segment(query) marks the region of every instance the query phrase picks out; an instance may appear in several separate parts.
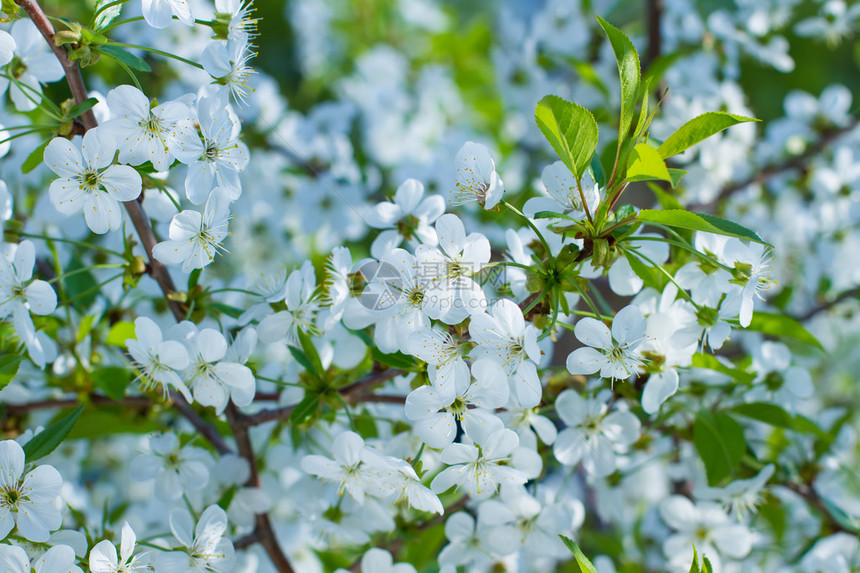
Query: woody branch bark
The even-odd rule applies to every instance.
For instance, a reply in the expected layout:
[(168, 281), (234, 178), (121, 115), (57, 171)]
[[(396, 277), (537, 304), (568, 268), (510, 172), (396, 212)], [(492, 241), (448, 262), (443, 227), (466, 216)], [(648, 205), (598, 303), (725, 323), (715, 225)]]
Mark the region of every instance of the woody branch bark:
[[(176, 320), (181, 322), (185, 317), (185, 312), (181, 304), (171, 298), (171, 294), (177, 290), (165, 266), (152, 256), (152, 249), (156, 242), (149, 219), (138, 201), (127, 201), (124, 205), (140, 238), (149, 260), (148, 272), (159, 285)], [(36, 0), (14, 0), (26, 12), (38, 29), (63, 67), (68, 84), (76, 102), (80, 103), (89, 98), (78, 65), (70, 60), (65, 46), (57, 46), (54, 37), (55, 33), (52, 24)], [(267, 513), (256, 516), (255, 538), (262, 544), (275, 567), (282, 573), (292, 573), (293, 569), (282, 551), (274, 533)], [(228, 416), (240, 454), (248, 460), (252, 470), (252, 478), (248, 485), (259, 486), (254, 451), (245, 427), (235, 423), (239, 414), (231, 403)], [(230, 450), (219, 434), (201, 419), (180, 396), (173, 394), (174, 407), (194, 425), (222, 454)], [(99, 125), (90, 109), (80, 118), (86, 131)]]
[[(166, 267), (151, 255), (156, 241), (149, 219), (138, 200), (123, 202), (137, 232), (149, 260), (148, 271), (164, 293), (171, 311), (178, 322), (185, 318), (185, 311), (180, 303), (171, 299), (170, 294), (177, 290)], [(62, 66), (69, 86), (76, 103), (81, 103), (89, 98), (78, 64), (70, 60), (65, 46), (58, 46), (54, 40), (55, 32), (50, 21), (36, 0), (14, 0), (25, 11), (45, 39)], [(98, 124), (91, 108), (79, 118), (85, 130), (95, 128)]]

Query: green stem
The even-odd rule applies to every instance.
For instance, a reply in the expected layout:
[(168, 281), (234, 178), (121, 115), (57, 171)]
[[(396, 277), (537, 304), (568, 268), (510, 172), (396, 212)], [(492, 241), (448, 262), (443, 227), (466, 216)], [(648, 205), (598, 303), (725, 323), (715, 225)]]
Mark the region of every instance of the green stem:
[(38, 239), (46, 241), (60, 242), (93, 249), (123, 258), (123, 254), (91, 243), (56, 237), (22, 232), (16, 232), (15, 234), (20, 237)]
[(125, 264), (99, 264), (91, 266), (77, 269), (60, 274), (46, 282), (50, 283), (54, 283), (69, 277), (96, 269), (115, 268), (123, 268)]
[(697, 311), (701, 309), (692, 299), (685, 289), (679, 285), (672, 275), (664, 268), (645, 255), (639, 252), (638, 248), (634, 247), (628, 247), (626, 248), (619, 245), (619, 249), (623, 252), (626, 252), (638, 257), (660, 271), (663, 274), (677, 287), (679, 291), (696, 309)]
[(135, 17), (113, 22), (107, 26), (98, 31), (103, 34), (104, 34), (110, 30), (125, 24), (131, 23), (143, 20), (145, 19), (141, 16)]
[(106, 45), (125, 48), (137, 49), (145, 51), (168, 58), (174, 59), (202, 70), (203, 66), (200, 64), (174, 54), (153, 48), (134, 44), (115, 42), (107, 42)]
[(117, 279), (122, 277), (125, 273), (119, 273), (87, 290), (79, 294), (72, 298), (63, 301), (63, 305), (69, 305), (76, 301), (89, 295), (100, 290), (104, 286)]
[(501, 203), (507, 208), (524, 220), (527, 224), (536, 234), (544, 247), (548, 259), (550, 263), (554, 260), (548, 243), (534, 223), (519, 210), (507, 201), (502, 200)]

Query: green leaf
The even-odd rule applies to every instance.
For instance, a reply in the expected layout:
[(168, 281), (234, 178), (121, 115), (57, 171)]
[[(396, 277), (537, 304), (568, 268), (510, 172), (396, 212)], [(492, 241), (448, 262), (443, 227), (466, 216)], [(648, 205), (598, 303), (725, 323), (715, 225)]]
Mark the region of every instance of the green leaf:
[(596, 154), (591, 158), (590, 167), (595, 181), (601, 189), (606, 185), (606, 174), (600, 161), (600, 157)]
[(694, 552), (693, 560), (690, 568), (689, 573), (701, 573), (699, 566), (699, 561), (697, 551), (694, 544), (693, 546)]
[(619, 133), (619, 140), (623, 142), (631, 126), (639, 91), (641, 71), (638, 53), (629, 38), (622, 32), (601, 18), (596, 18), (609, 39), (616, 57), (619, 72), (621, 88), (621, 103)]
[(318, 394), (306, 395), (307, 396), (295, 406), (290, 415), (290, 423), (296, 425), (301, 424), (307, 420), (316, 412), (319, 401)]
[[(652, 191), (663, 210), (669, 210), (674, 209), (683, 210), (683, 206), (677, 198), (662, 189), (657, 185), (653, 183), (647, 183), (648, 187)], [(670, 168), (670, 176), (672, 170)]]
[(597, 573), (597, 570), (590, 560), (585, 556), (575, 541), (563, 535), (559, 535), (562, 541), (575, 557), (576, 561), (579, 566), (582, 573)]
[(125, 347), (127, 339), (136, 339), (135, 326), (133, 322), (125, 321), (121, 321), (116, 323), (111, 327), (105, 340), (106, 344), (121, 347)]
[(683, 125), (665, 140), (658, 150), (663, 159), (676, 155), (719, 132), (732, 126), (746, 122), (759, 121), (758, 119), (735, 115), (724, 112), (708, 112), (694, 118)]
[(26, 174), (31, 172), (43, 162), (44, 158), (44, 152), (50, 141), (49, 139), (34, 149), (23, 163), (21, 168), (22, 172)]
[(157, 419), (140, 413), (130, 411), (120, 406), (112, 407), (105, 405), (100, 405), (97, 409), (92, 408), (83, 413), (80, 419), (68, 435), (66, 439), (84, 439), (101, 438), (107, 435), (126, 434), (144, 434), (164, 429), (164, 424)]
[(298, 337), (304, 353), (309, 359), (312, 366), (311, 371), (320, 376), (325, 372), (325, 368), (323, 366), (318, 352), (309, 336), (299, 330)]
[(22, 356), (17, 354), (6, 354), (0, 357), (0, 389), (6, 386), (13, 381), (18, 371), (20, 364), (22, 361)]
[(189, 275), (188, 282), (188, 290), (190, 291), (198, 284), (199, 278), (202, 272), (202, 268), (198, 268), (193, 270)]
[(553, 95), (547, 95), (536, 105), (535, 114), (536, 123), (559, 157), (571, 171), (577, 179), (580, 179), (589, 165), (596, 149), (598, 138), (598, 127), (591, 112), (580, 106)]
[(682, 169), (676, 168), (667, 168), (671, 179), (671, 185), (673, 189), (677, 187), (681, 180), (687, 173), (687, 171)]
[(207, 304), (208, 308), (215, 310), (232, 318), (236, 319), (240, 317), (243, 311), (240, 309), (230, 305), (224, 303), (218, 302), (210, 302)]
[(139, 71), (146, 72), (150, 72), (151, 68), (147, 62), (142, 58), (121, 47), (112, 45), (103, 45), (98, 47), (98, 50), (104, 54), (124, 64), (130, 68)]
[(661, 180), (671, 182), (672, 178), (663, 160), (654, 148), (644, 143), (640, 143), (635, 146), (631, 153), (627, 168), (626, 175), (628, 181)]
[(535, 213), (533, 217), (535, 219), (562, 219), (578, 223), (580, 221), (569, 216), (565, 214), (551, 211), (540, 211)]
[(81, 405), (71, 413), (58, 421), (48, 426), (41, 432), (37, 434), (23, 446), (26, 460), (29, 463), (37, 460), (53, 452), (71, 431), (78, 419), (84, 407)]
[(747, 384), (751, 384), (755, 378), (754, 374), (745, 371), (741, 369), (733, 368), (727, 366), (721, 362), (714, 356), (709, 354), (698, 353), (693, 356), (691, 366), (698, 368), (703, 368), (708, 369), (725, 374), (742, 383)]
[(94, 107), (99, 101), (95, 98), (91, 97), (72, 107), (69, 111), (67, 115), (68, 118), (75, 118), (80, 116)]
[(755, 402), (736, 405), (732, 408), (732, 412), (744, 417), (752, 419), (774, 426), (790, 429), (794, 429), (794, 421), (792, 416), (781, 407), (767, 402)]
[(80, 326), (79, 324), (78, 332), (76, 336), (76, 342), (79, 343), (83, 341), (90, 333), (95, 319), (95, 315), (86, 315), (82, 320)]
[(389, 354), (385, 354), (374, 347), (372, 350), (372, 356), (375, 361), (393, 368), (408, 370), (414, 370), (417, 366), (415, 359), (400, 352)]
[(118, 402), (124, 398), (126, 390), (132, 379), (131, 372), (124, 368), (115, 366), (108, 366), (93, 371), (91, 375), (94, 386), (100, 389), (110, 398)]
[(319, 373), (314, 371), (314, 366), (309, 358), (302, 350), (295, 347), (291, 345), (286, 346), (293, 357), (309, 374), (313, 374), (318, 375)]
[(651, 222), (679, 228), (706, 232), (748, 240), (767, 245), (756, 233), (736, 223), (710, 215), (693, 213), (682, 209), (670, 209), (668, 210), (641, 210), (638, 215), (638, 220), (646, 223)]
[(777, 337), (785, 337), (794, 339), (816, 347), (821, 350), (825, 350), (820, 342), (798, 321), (792, 317), (781, 314), (755, 311), (753, 317), (748, 329)]
[(709, 485), (714, 486), (733, 474), (738, 466), (746, 448), (743, 429), (739, 423), (726, 413), (718, 412), (702, 409), (696, 415), (693, 431), (694, 444), (705, 466)]
[(93, 26), (96, 30), (100, 30), (106, 26), (121, 13), (122, 8), (122, 4), (117, 4), (108, 8), (102, 9), (102, 7), (113, 2), (115, 0), (99, 0), (96, 4), (95, 11), (99, 12), (93, 22)]
[(637, 276), (643, 280), (645, 286), (657, 289), (661, 292), (665, 284), (668, 279), (664, 280), (665, 276), (656, 268), (648, 265), (636, 256), (628, 252), (625, 256), (632, 269)]

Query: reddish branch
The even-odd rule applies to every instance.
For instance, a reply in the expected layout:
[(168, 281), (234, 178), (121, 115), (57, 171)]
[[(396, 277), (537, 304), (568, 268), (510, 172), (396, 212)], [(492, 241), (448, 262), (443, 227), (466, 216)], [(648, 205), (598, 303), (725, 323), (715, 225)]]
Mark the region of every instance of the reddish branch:
[[(232, 402), (227, 405), (226, 411), (227, 419), (233, 432), (239, 454), (250, 462), (250, 476), (246, 487), (260, 488), (259, 476), (255, 461), (255, 455), (247, 427), (238, 421), (241, 415)], [(255, 515), (256, 525), (254, 532), (256, 541), (263, 546), (276, 569), (280, 572), (293, 572), (292, 567), (281, 549), (267, 512)]]
[[(148, 271), (164, 293), (174, 317), (179, 321), (185, 319), (185, 312), (181, 304), (171, 299), (171, 295), (176, 289), (167, 269), (164, 265), (152, 256), (152, 250), (156, 241), (149, 219), (138, 200), (123, 202), (126, 209), (139, 236), (149, 260)], [(62, 66), (73, 97), (78, 105), (89, 98), (78, 64), (69, 59), (65, 46), (58, 46), (54, 39), (55, 32), (50, 21), (36, 0), (15, 0), (16, 4), (22, 7), (45, 39)], [(98, 125), (92, 109), (81, 115), (80, 120), (85, 130), (93, 129)]]
[[(176, 320), (181, 321), (186, 317), (182, 304), (172, 299), (176, 289), (166, 267), (151, 255), (156, 242), (149, 219), (138, 200), (123, 203), (124, 204), (149, 259), (148, 272), (159, 285)], [(78, 104), (88, 100), (88, 94), (78, 65), (70, 60), (66, 48), (56, 44), (52, 24), (36, 0), (15, 0), (26, 12), (45, 39), (62, 66), (73, 97)], [(261, 543), (278, 571), (291, 573), (293, 570), (278, 543), (267, 514), (257, 515), (255, 530)], [(214, 428), (204, 422), (179, 395), (174, 395), (174, 407), (184, 416), (222, 453), (230, 451), (223, 439)], [(240, 454), (247, 459), (252, 469), (252, 480), (255, 487), (260, 486), (256, 469), (254, 452), (245, 427), (236, 423), (236, 410), (230, 403), (228, 414)], [(93, 111), (89, 110), (80, 117), (86, 131), (98, 126)]]

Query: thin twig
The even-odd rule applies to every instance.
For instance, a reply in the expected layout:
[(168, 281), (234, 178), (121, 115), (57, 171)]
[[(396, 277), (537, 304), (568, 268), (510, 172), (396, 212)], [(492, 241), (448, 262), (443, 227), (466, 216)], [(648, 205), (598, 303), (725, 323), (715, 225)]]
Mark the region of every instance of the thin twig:
[(233, 449), (227, 444), (222, 436), (213, 425), (209, 424), (202, 419), (197, 412), (192, 409), (190, 405), (181, 394), (175, 392), (171, 392), (171, 398), (173, 403), (173, 407), (183, 415), (195, 428), (220, 454), (232, 453)]
[(819, 313), (830, 309), (842, 302), (854, 298), (860, 298), (860, 287), (856, 287), (842, 293), (830, 300), (822, 303), (810, 309), (796, 318), (798, 321), (803, 322), (810, 319)]
[(689, 210), (697, 210), (710, 209), (735, 193), (748, 187), (753, 184), (766, 182), (775, 176), (796, 169), (804, 169), (808, 163), (812, 159), (843, 135), (852, 131), (860, 122), (860, 118), (854, 118), (848, 126), (823, 131), (820, 138), (815, 144), (810, 146), (801, 154), (782, 162), (773, 164), (757, 170), (755, 174), (743, 180), (726, 185), (713, 200), (703, 203), (695, 203), (688, 206)]
[[(350, 385), (338, 390), (346, 402), (353, 403), (364, 401), (389, 401), (387, 397), (375, 396), (367, 393), (375, 386), (405, 373), (405, 371), (397, 369), (388, 369), (370, 374)], [(250, 415), (238, 415), (238, 422), (247, 427), (254, 426), (273, 421), (287, 420), (296, 406), (292, 405), (279, 408), (265, 409)], [(396, 397), (398, 402), (402, 400)]]

